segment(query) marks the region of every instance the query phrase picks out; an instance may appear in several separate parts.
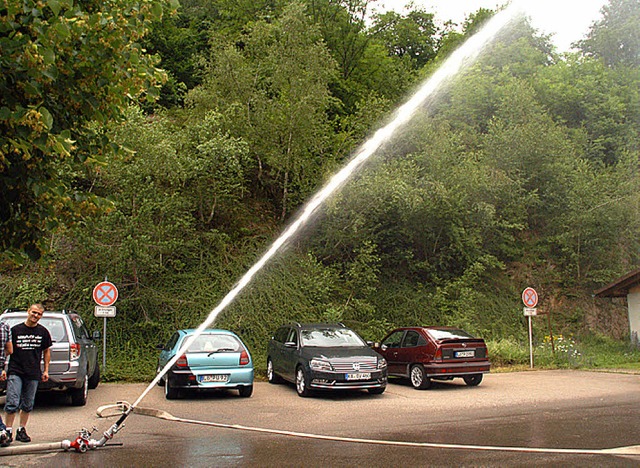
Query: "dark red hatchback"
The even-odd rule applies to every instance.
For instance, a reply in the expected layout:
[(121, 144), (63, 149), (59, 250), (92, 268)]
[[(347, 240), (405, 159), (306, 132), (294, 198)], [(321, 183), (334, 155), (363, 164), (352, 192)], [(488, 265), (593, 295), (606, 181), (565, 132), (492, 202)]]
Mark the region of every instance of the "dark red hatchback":
[(409, 378), (414, 388), (421, 389), (428, 389), (431, 385), (431, 380), (451, 380), (455, 377), (462, 377), (468, 386), (478, 386), (482, 380), (483, 374), (490, 371), (490, 363), (488, 359), (487, 347), (483, 339), (475, 337), (460, 329), (452, 327), (403, 327), (391, 331), (380, 343), (375, 345), (374, 349), (385, 358), (388, 364), (388, 376)]

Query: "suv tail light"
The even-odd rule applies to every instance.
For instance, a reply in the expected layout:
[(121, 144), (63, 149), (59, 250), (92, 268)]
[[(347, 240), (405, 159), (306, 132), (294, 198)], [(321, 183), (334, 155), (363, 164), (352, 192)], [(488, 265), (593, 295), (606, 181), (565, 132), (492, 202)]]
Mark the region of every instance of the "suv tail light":
[(75, 360), (79, 359), (81, 352), (81, 347), (79, 343), (72, 343), (74, 344), (70, 344), (70, 358), (71, 360)]
[(240, 355), (240, 360), (239, 364), (241, 365), (245, 365), (249, 364), (249, 356), (246, 350), (243, 349)]
[(183, 354), (176, 362), (176, 366), (179, 367), (188, 367), (188, 363), (186, 355), (187, 354)]

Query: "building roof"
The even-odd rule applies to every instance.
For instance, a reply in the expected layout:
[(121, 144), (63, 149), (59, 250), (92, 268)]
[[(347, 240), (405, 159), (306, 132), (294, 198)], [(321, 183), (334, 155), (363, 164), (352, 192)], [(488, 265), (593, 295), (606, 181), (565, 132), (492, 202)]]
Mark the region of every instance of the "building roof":
[(610, 284), (593, 292), (595, 297), (626, 297), (628, 294), (630, 289), (640, 284), (640, 268), (619, 278)]

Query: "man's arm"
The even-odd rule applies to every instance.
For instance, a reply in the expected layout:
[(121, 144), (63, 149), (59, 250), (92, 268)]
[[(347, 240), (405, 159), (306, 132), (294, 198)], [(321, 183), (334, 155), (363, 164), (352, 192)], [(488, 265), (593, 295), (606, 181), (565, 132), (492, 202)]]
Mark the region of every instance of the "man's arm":
[[(3, 324), (6, 328), (6, 336), (4, 348), (4, 354), (0, 360), (0, 381), (5, 381), (7, 376), (5, 368), (6, 366), (6, 358), (13, 353), (13, 349), (12, 338), (10, 330), (8, 326), (3, 323)], [(3, 329), (3, 335), (5, 332)]]
[(51, 354), (50, 352), (50, 348), (48, 348), (43, 351), (43, 353), (44, 369), (42, 375), (42, 381), (44, 382), (48, 381), (49, 377), (49, 366)]

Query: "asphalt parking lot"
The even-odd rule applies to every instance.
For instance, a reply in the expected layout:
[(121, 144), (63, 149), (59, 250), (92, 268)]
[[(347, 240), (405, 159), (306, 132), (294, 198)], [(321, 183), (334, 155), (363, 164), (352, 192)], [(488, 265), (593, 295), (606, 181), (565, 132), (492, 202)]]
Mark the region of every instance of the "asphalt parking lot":
[[(187, 466), (300, 466), (344, 462), (349, 453), (358, 452), (354, 462), (378, 466), (412, 460), (412, 451), (427, 449), (378, 447), (320, 439), (313, 436), (441, 444), (464, 444), (476, 446), (544, 447), (593, 450), (639, 445), (640, 424), (635, 416), (640, 400), (640, 375), (630, 374), (559, 370), (489, 374), (479, 387), (467, 387), (460, 379), (435, 385), (431, 390), (419, 391), (406, 384), (390, 384), (384, 395), (371, 395), (366, 392), (326, 394), (313, 398), (299, 398), (292, 386), (257, 382), (252, 398), (239, 398), (236, 392), (192, 396), (184, 400), (165, 401), (162, 388), (154, 387), (139, 406), (164, 410), (177, 417), (192, 421), (188, 423), (169, 421), (133, 414), (127, 419), (125, 427), (112, 441), (122, 446), (100, 448), (87, 454), (47, 453), (3, 457), (0, 462), (9, 465), (59, 463), (72, 466), (81, 463), (107, 463), (113, 466), (152, 466), (169, 463)], [(73, 439), (80, 427), (99, 427), (92, 437), (97, 439), (115, 421), (97, 418), (95, 408), (122, 400), (134, 402), (147, 386), (143, 384), (102, 384), (91, 394), (87, 407), (67, 407), (48, 399), (41, 400), (28, 426), (34, 444)], [(597, 455), (519, 454), (483, 451), (473, 455), (474, 449), (430, 449), (431, 465), (468, 464), (475, 458), (483, 465), (549, 463), (614, 466), (640, 462), (640, 458)], [(311, 437), (289, 436), (274, 431), (287, 431)], [(202, 426), (198, 421), (223, 425), (218, 427)], [(308, 453), (322, 454), (320, 459), (308, 459)]]

